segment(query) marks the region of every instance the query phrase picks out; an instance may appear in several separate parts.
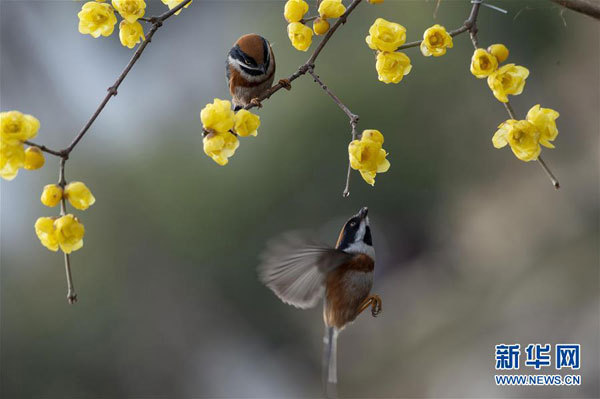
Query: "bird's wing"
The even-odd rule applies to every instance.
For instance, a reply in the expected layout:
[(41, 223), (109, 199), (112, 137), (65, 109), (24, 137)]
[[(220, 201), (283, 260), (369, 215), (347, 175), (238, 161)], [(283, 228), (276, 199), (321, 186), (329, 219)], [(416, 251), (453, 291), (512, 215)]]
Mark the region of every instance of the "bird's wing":
[(304, 309), (314, 307), (323, 295), (325, 278), (327, 273), (351, 259), (352, 255), (347, 253), (316, 242), (307, 240), (296, 234), (289, 234), (279, 239), (270, 242), (261, 258), (262, 262), (258, 270), (260, 280), (268, 287), (285, 303)]

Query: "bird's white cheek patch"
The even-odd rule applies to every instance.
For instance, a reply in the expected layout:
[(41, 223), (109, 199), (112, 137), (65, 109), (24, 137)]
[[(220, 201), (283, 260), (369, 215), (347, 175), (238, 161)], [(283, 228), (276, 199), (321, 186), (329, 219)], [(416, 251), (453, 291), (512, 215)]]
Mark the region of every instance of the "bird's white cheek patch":
[(364, 254), (368, 255), (370, 257), (374, 260), (375, 260), (375, 251), (373, 247), (369, 245), (365, 244), (361, 239), (361, 241), (355, 242), (348, 246), (344, 251), (349, 253)]

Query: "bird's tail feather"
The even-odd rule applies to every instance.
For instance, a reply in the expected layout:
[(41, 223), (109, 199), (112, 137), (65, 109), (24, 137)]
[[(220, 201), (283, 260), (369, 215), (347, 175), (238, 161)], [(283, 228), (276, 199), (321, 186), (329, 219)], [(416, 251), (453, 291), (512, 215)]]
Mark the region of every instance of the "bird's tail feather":
[(323, 387), (328, 398), (337, 398), (337, 339), (339, 331), (334, 327), (327, 326), (324, 338), (323, 365)]

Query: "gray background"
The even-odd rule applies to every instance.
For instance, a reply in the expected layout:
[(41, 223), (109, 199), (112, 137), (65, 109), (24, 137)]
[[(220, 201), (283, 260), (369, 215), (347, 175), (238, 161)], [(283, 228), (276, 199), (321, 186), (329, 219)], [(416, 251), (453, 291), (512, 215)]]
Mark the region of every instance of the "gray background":
[[(37, 217), (57, 214), (38, 201), (43, 185), (57, 181), (57, 159), (50, 159), (40, 172), (21, 172), (13, 182), (1, 182), (1, 394), (5, 398), (190, 397), (312, 397), (320, 395), (320, 360), (322, 325), (320, 310), (300, 311), (284, 305), (255, 278), (256, 261), (267, 240), (289, 229), (311, 229), (317, 237), (333, 243), (344, 220), (364, 205), (370, 206), (377, 256), (374, 292), (382, 296), (384, 312), (375, 320), (365, 313), (341, 335), (339, 345), (340, 392), (351, 397), (599, 397), (599, 154), (599, 23), (545, 1), (497, 3), (511, 12), (506, 16), (483, 7), (479, 21), (482, 46), (501, 41), (511, 49), (509, 60), (531, 69), (523, 95), (510, 98), (521, 117), (534, 103), (559, 110), (557, 147), (542, 154), (564, 186), (555, 192), (537, 164), (519, 162), (508, 149), (495, 150), (490, 142), (496, 126), (508, 117), (482, 80), (475, 79), (467, 69), (473, 48), (466, 34), (455, 38), (455, 46), (442, 58), (424, 58), (416, 48), (408, 50), (414, 69), (398, 86), (378, 82), (373, 54), (363, 41), (370, 25), (378, 15), (405, 25), (409, 42), (420, 38), (425, 28), (439, 22), (449, 29), (459, 27), (471, 8), (467, 1), (443, 1), (434, 20), (434, 2), (388, 1), (380, 5), (362, 4), (329, 43), (318, 62), (317, 72), (361, 119), (359, 127), (382, 130), (392, 167), (371, 188), (354, 173), (350, 199), (342, 199), (349, 135), (347, 118), (308, 77), (295, 81), (291, 92), (278, 92), (259, 112), (262, 122), (258, 137), (245, 139), (227, 167), (220, 167), (203, 154), (199, 111), (215, 97), (228, 98), (224, 75), (224, 55), (240, 34), (257, 31), (272, 41), (277, 58), (278, 78), (289, 75), (309, 56), (290, 47), (280, 1), (197, 1), (163, 26), (122, 87), (68, 161), (67, 179), (86, 181), (98, 200), (87, 212), (76, 212), (86, 226), (85, 246), (72, 256), (75, 284), (81, 301), (75, 306), (66, 305), (62, 257), (41, 247), (32, 228)], [(109, 38), (94, 39), (77, 33), (77, 12), (82, 4), (70, 1), (0, 1), (1, 110), (17, 109), (40, 118), (39, 142), (63, 148), (86, 121), (133, 52), (119, 44), (117, 31)], [(578, 343), (582, 344), (582, 387), (507, 388), (494, 386), (494, 345), (501, 343)], [(166, 10), (159, 1), (150, 2), (147, 16)]]

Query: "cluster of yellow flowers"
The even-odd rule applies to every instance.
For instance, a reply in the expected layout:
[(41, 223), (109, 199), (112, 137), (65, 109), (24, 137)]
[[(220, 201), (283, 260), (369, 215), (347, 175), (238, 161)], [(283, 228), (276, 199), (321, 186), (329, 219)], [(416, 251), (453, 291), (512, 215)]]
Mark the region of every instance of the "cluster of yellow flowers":
[(16, 177), (20, 168), (28, 170), (35, 170), (41, 168), (45, 163), (45, 159), (40, 149), (36, 147), (30, 147), (25, 150), (23, 142), (36, 136), (40, 126), (39, 120), (31, 115), (27, 115), (17, 111), (0, 112), (0, 176), (6, 180), (11, 180)]
[(231, 108), (231, 102), (215, 98), (213, 103), (207, 104), (202, 110), (200, 115), (204, 130), (206, 134), (203, 140), (204, 152), (218, 164), (222, 166), (227, 165), (229, 157), (233, 156), (236, 150), (239, 146), (238, 136), (244, 137), (253, 136), (257, 136), (257, 131), (260, 125), (260, 117), (244, 109), (234, 112)]
[(384, 141), (384, 137), (380, 131), (376, 130), (364, 130), (361, 135), (360, 139), (354, 140), (350, 143), (348, 148), (350, 164), (353, 169), (358, 170), (365, 181), (372, 186), (375, 184), (375, 179), (376, 173), (383, 173), (388, 171), (390, 167), (390, 163), (386, 158), (388, 154), (382, 147)]
[(526, 116), (526, 120), (518, 120), (510, 119), (499, 125), (499, 128), (493, 136), (492, 141), (495, 148), (503, 148), (508, 144), (517, 158), (525, 162), (533, 160), (537, 160), (541, 152), (541, 148), (540, 144), (548, 148), (554, 148), (554, 145), (550, 142), (555, 140), (558, 134), (558, 130), (555, 122), (559, 115), (557, 111), (547, 108), (541, 108), (539, 104), (532, 107), (528, 112)]
[(369, 30), (369, 34), (366, 38), (366, 42), (370, 48), (377, 51), (376, 62), (376, 68), (379, 80), (385, 83), (397, 83), (401, 81), (403, 77), (409, 73), (412, 68), (410, 58), (404, 53), (395, 51), (406, 41), (406, 28), (398, 23), (390, 22), (382, 18), (377, 18)]
[[(312, 42), (313, 30), (315, 35), (323, 35), (329, 31), (330, 26), (329, 19), (333, 19), (340, 18), (346, 11), (346, 7), (343, 5), (342, 0), (320, 0), (318, 7), (319, 17), (313, 18), (309, 18), (308, 20), (314, 19), (312, 29), (306, 26), (303, 18), (309, 9), (308, 3), (303, 0), (288, 0), (285, 5), (284, 10), (284, 17), (289, 24), (287, 29), (288, 35), (292, 45), (298, 50), (303, 51), (307, 51)], [(382, 3), (384, 0), (369, 0), (370, 3)]]
[[(406, 31), (405, 27), (397, 23), (391, 22), (379, 17), (369, 29), (369, 34), (366, 38), (366, 42), (370, 48), (377, 51), (376, 60), (376, 69), (378, 73), (378, 79), (385, 83), (398, 83), (412, 70), (411, 60), (405, 53), (397, 51), (406, 41)], [(431, 56), (438, 57), (446, 54), (447, 48), (453, 48), (453, 43), (452, 38), (443, 26), (437, 24), (425, 30), (420, 46), (421, 53), (425, 56)]]
[[(83, 34), (89, 34), (95, 38), (102, 36), (110, 36), (113, 32), (117, 21), (115, 10), (120, 14), (123, 19), (119, 25), (119, 37), (122, 45), (131, 49), (138, 43), (145, 39), (143, 28), (138, 19), (143, 17), (145, 13), (146, 4), (145, 0), (112, 0), (112, 4), (104, 3), (103, 0), (98, 0), (85, 3), (78, 14), (79, 20), (79, 32)], [(179, 4), (184, 0), (161, 0), (171, 9)], [(185, 7), (189, 7), (190, 2)], [(179, 14), (180, 10), (175, 14)]]
[[(59, 247), (64, 253), (68, 254), (79, 249), (83, 246), (83, 239), (85, 232), (83, 224), (79, 222), (78, 218), (71, 214), (68, 214), (57, 217), (42, 217), (38, 218), (35, 224), (35, 230), (38, 237), (43, 246), (52, 251), (57, 251)], [(41, 197), (41, 203), (51, 208), (57, 205), (62, 201), (67, 200), (73, 207), (79, 210), (85, 210), (95, 203), (95, 199), (88, 187), (83, 182), (72, 182), (63, 187), (57, 184), (46, 185), (43, 190)]]
[(509, 51), (503, 44), (495, 44), (490, 46), (487, 50), (480, 48), (476, 49), (472, 57), (470, 69), (472, 74), (478, 78), (482, 79), (487, 77), (487, 82), (494, 95), (499, 101), (504, 103), (508, 102), (508, 95), (518, 95), (522, 93), (525, 83), (525, 81), (529, 74), (529, 70), (527, 68), (513, 64), (509, 64), (499, 67), (499, 64), (508, 59)]

